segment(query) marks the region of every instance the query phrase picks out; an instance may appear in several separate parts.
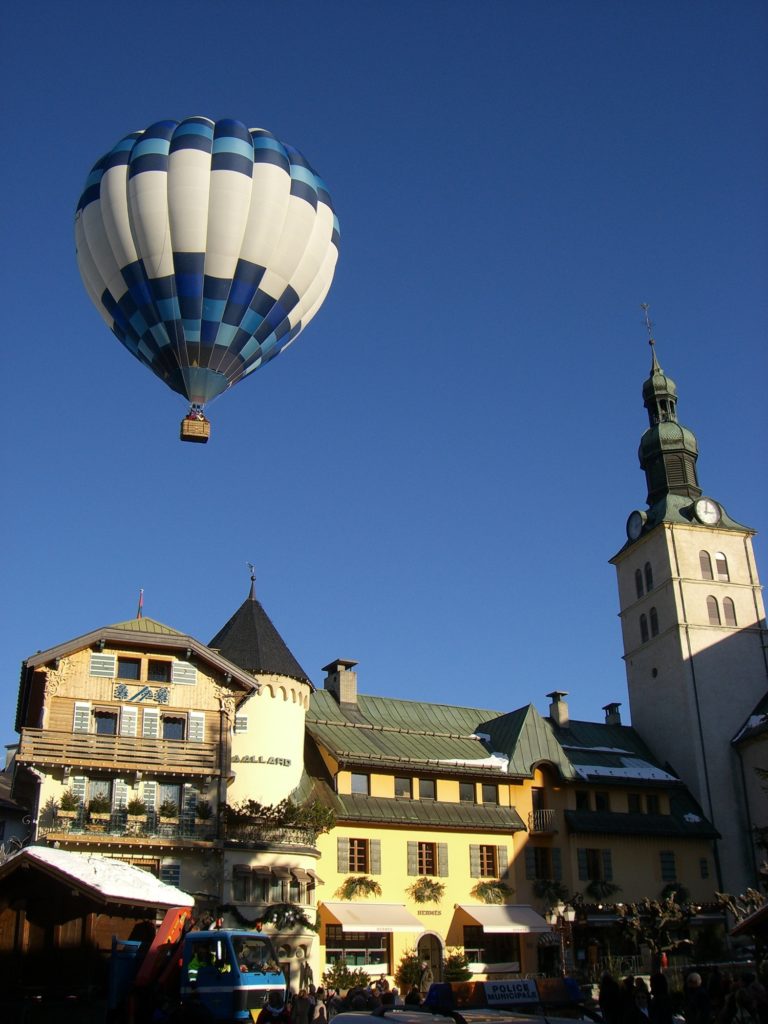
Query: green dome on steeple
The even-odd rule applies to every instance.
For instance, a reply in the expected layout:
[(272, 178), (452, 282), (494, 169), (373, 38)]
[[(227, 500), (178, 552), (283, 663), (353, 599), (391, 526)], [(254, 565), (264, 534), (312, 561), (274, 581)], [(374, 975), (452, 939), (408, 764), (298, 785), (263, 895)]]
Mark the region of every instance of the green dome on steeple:
[(657, 359), (654, 341), (651, 337), (652, 362), (649, 376), (643, 385), (643, 401), (649, 417), (649, 428), (642, 436), (638, 452), (641, 468), (645, 471), (648, 487), (647, 503), (650, 507), (661, 498), (673, 494), (695, 499), (702, 493), (697, 481), (696, 464), (698, 456), (698, 447), (695, 435), (677, 421), (677, 389), (674, 381), (664, 373)]

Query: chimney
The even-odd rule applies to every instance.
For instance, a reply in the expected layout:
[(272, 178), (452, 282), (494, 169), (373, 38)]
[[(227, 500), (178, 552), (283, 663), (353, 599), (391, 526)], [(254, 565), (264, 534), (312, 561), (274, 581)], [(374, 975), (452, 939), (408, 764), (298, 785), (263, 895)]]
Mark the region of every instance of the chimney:
[(322, 668), (327, 673), (324, 683), (324, 688), (333, 694), (339, 704), (357, 704), (357, 673), (352, 669), (359, 663), (351, 660), (337, 659)]
[(605, 715), (605, 725), (621, 725), (621, 718), (619, 709), (621, 704), (617, 702), (607, 704), (603, 708)]
[(554, 691), (546, 695), (552, 700), (549, 709), (549, 714), (554, 724), (561, 728), (569, 728), (569, 717), (568, 704), (562, 699), (568, 695), (566, 691)]

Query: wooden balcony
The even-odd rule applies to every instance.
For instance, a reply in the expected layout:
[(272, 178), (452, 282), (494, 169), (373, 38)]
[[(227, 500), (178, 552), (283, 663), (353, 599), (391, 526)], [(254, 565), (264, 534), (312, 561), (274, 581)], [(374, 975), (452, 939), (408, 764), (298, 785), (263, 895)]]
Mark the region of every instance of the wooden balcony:
[(556, 811), (552, 808), (548, 809), (533, 810), (529, 814), (528, 828), (530, 833), (554, 833), (558, 832), (557, 825)]
[(162, 819), (153, 811), (139, 818), (128, 818), (125, 809), (114, 809), (111, 813), (95, 816), (82, 807), (72, 817), (59, 812), (39, 825), (39, 834), (51, 841), (57, 840), (76, 842), (98, 842), (106, 840), (111, 843), (132, 844), (137, 846), (199, 843), (212, 843), (217, 837), (217, 824), (214, 818), (203, 820), (191, 815), (182, 815), (176, 819)]
[(17, 755), (17, 763), (43, 768), (70, 767), (72, 771), (93, 770), (124, 772), (148, 771), (154, 776), (203, 776), (216, 774), (219, 768), (218, 746), (212, 743), (79, 733), (67, 733), (28, 728), (23, 730)]

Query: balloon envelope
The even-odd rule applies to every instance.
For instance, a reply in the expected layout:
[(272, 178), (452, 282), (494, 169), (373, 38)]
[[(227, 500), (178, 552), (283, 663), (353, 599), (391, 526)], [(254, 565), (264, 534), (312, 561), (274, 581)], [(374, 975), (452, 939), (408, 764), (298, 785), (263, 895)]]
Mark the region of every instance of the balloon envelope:
[(128, 350), (174, 390), (195, 404), (203, 405), (274, 357), (291, 343), (316, 313), (329, 289), (338, 257), (339, 229), (327, 188), (300, 153), (263, 129), (249, 129), (237, 121), (193, 117), (180, 121), (162, 121), (124, 137), (94, 165), (76, 209), (75, 230), (78, 265), (89, 295), (111, 330)]

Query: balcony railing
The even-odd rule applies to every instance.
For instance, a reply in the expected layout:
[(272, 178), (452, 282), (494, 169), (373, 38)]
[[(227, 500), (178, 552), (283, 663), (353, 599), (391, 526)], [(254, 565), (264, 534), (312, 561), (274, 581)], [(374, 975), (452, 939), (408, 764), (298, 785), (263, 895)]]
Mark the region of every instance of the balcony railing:
[(211, 841), (215, 839), (217, 824), (215, 818), (203, 819), (197, 818), (193, 815), (180, 815), (178, 819), (163, 819), (154, 811), (144, 816), (129, 818), (125, 810), (117, 809), (108, 814), (96, 815), (82, 808), (71, 816), (58, 810), (50, 821), (40, 825), (39, 832), (46, 835), (57, 834), (67, 834), (73, 837), (109, 836), (111, 840), (120, 837), (127, 840), (142, 839), (189, 839), (199, 841)]
[(255, 824), (251, 825), (237, 824), (230, 824), (224, 826), (224, 837), (229, 840), (239, 842), (245, 845), (273, 845), (316, 846), (317, 831), (306, 827)]
[(556, 811), (553, 809), (540, 809), (529, 812), (528, 828), (530, 833), (552, 833), (557, 832), (556, 817)]
[(74, 768), (95, 768), (126, 771), (154, 771), (155, 773), (205, 775), (215, 774), (219, 766), (218, 745), (214, 743), (81, 733), (66, 733), (26, 728), (22, 732), (17, 758), (18, 763), (46, 767), (68, 766)]

